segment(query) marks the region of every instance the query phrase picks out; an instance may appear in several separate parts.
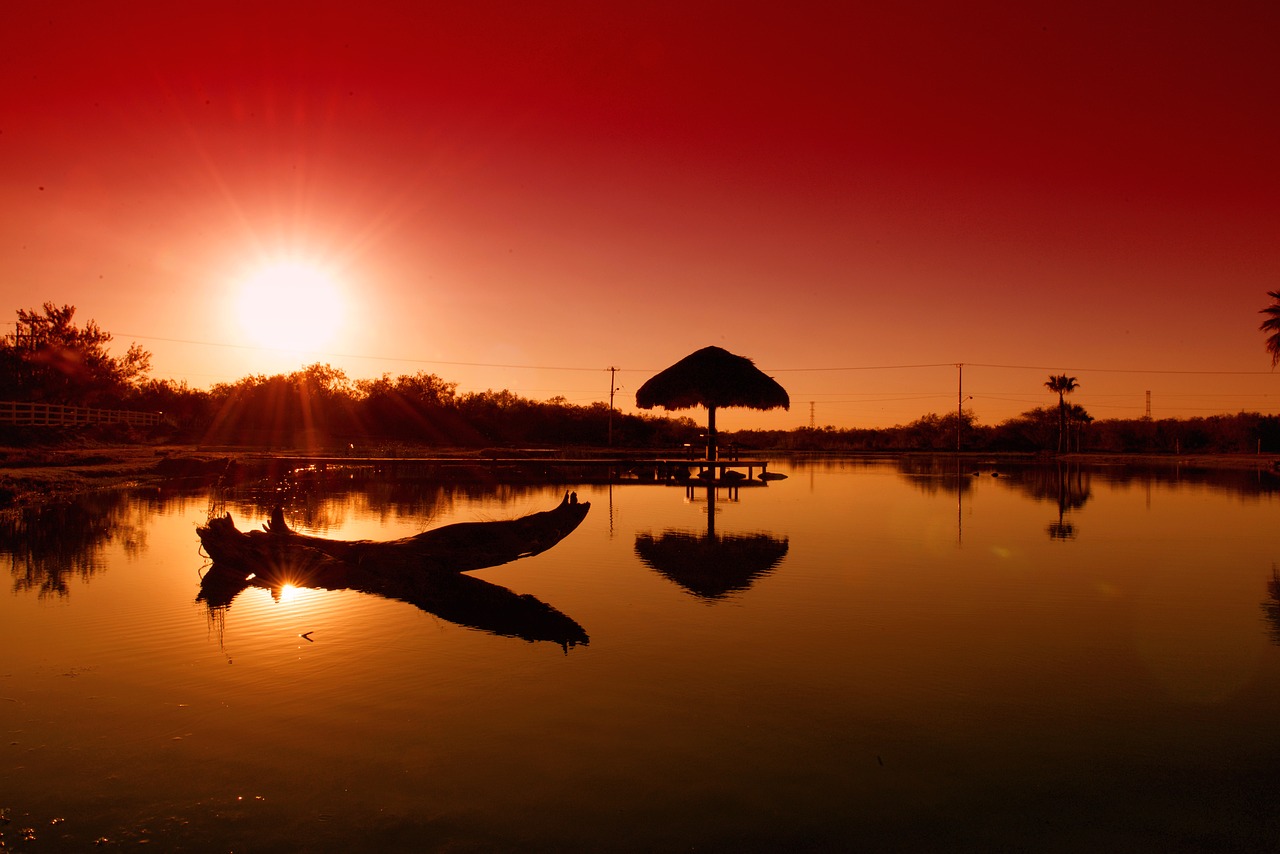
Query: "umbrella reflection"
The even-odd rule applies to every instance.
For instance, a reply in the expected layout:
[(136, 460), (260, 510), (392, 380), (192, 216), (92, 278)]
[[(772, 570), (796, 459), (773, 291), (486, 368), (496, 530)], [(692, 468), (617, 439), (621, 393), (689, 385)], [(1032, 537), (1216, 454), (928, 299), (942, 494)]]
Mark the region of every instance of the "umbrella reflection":
[(634, 551), (642, 561), (656, 571), (700, 598), (711, 601), (723, 599), (730, 594), (748, 589), (756, 580), (772, 572), (787, 554), (789, 543), (787, 538), (779, 538), (765, 532), (729, 534), (717, 534), (715, 530), (715, 488), (708, 488), (708, 528), (706, 533), (669, 529), (656, 536), (647, 533), (637, 534)]
[(762, 533), (753, 534), (703, 535), (691, 532), (669, 530), (656, 537), (648, 534), (637, 535), (635, 551), (646, 564), (695, 595), (708, 600), (722, 599), (731, 593), (747, 589), (757, 579), (771, 572), (785, 556), (788, 550), (788, 541)]

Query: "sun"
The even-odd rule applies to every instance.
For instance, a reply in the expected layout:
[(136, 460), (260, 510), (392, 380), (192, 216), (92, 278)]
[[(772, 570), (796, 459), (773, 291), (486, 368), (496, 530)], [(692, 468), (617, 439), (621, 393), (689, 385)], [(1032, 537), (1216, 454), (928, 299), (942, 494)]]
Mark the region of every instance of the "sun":
[(240, 283), (237, 304), (241, 332), (249, 343), (260, 347), (301, 352), (316, 352), (331, 344), (341, 329), (347, 313), (342, 293), (334, 277), (321, 266), (295, 260), (268, 263), (247, 275)]

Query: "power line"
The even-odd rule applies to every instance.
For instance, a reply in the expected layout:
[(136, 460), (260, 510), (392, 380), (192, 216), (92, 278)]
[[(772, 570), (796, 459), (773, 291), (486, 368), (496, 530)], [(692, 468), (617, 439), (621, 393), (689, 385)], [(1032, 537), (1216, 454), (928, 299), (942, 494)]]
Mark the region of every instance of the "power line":
[[(844, 397), (852, 397), (884, 394), (886, 391), (844, 391), (826, 392), (809, 390), (792, 392), (795, 397), (817, 398), (837, 396)], [(901, 396), (933, 397), (937, 395), (937, 391), (927, 391), (914, 390), (910, 391), (892, 392)]]
[(965, 363), (977, 367), (1005, 369), (1049, 371), (1071, 371), (1083, 373), (1121, 373), (1187, 375), (1274, 375), (1274, 371), (1226, 371), (1143, 369), (1064, 367), (1031, 366), (1023, 365), (1006, 365), (975, 363)]
[(343, 358), (456, 366), (518, 369), (597, 372), (603, 369), (579, 366), (550, 366), (504, 363), (489, 363), (420, 359), (404, 357), (365, 355), (266, 347), (247, 345), (139, 335), (121, 332), (118, 337), (152, 341), (159, 341), (217, 347), (284, 353), (296, 353), (308, 356), (320, 356), (332, 358)]
[(916, 402), (934, 399), (950, 399), (950, 394), (939, 393), (931, 395), (921, 395), (906, 397), (886, 397), (851, 399), (823, 400), (824, 405), (849, 404), (861, 404), (909, 401)]
[[(299, 350), (134, 334), (119, 331), (114, 337), (228, 348), (346, 358), (472, 367), (569, 371), (654, 372), (654, 368), (598, 368), (578, 366), (555, 366), (509, 363), (492, 363), (423, 359), (403, 357)], [(1119, 373), (1185, 375), (1274, 375), (1274, 371), (1174, 370), (1168, 369), (1108, 368), (980, 363), (963, 364), (985, 368), (1015, 370), (1056, 371), (1074, 371), (1082, 373)], [(873, 371), (955, 367), (956, 363), (931, 363), (814, 367), (772, 368), (766, 370), (777, 373)]]
[(862, 366), (828, 367), (804, 368), (774, 368), (766, 369), (766, 372), (780, 373), (799, 372), (826, 372), (849, 371), (882, 370), (912, 369), (914, 368), (955, 367), (955, 363), (939, 363), (935, 364), (880, 365)]
[[(1128, 368), (1105, 368), (1058, 366), (1016, 365), (965, 362), (965, 366), (999, 369), (1047, 371), (1070, 371), (1084, 373), (1119, 373), (1185, 375), (1246, 375), (1269, 376), (1275, 375), (1274, 371), (1195, 370), (1150, 369)], [(767, 372), (778, 373), (801, 372), (828, 372), (907, 369), (921, 368), (956, 367), (956, 363), (937, 363), (933, 364), (914, 364), (794, 368), (769, 368)]]
[[(119, 331), (113, 337), (234, 349), (284, 353), (295, 353), (307, 356), (467, 367), (586, 372), (612, 371), (616, 373), (652, 373), (660, 369), (644, 368), (596, 367), (477, 362), (344, 353), (271, 347), (134, 334)], [(973, 367), (1005, 370), (1066, 371), (1090, 373), (1145, 374), (1201, 376), (1273, 376), (1275, 371), (1201, 370), (1149, 369), (1141, 368), (1113, 368), (977, 363), (963, 363)], [(951, 368), (957, 365), (953, 363), (933, 363), (773, 368), (763, 369), (770, 373), (822, 373), (939, 368)]]

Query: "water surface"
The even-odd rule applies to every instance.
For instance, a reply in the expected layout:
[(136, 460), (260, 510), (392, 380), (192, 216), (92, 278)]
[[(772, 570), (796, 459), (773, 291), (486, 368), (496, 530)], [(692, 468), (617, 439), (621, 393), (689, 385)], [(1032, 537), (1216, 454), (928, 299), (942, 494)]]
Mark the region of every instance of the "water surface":
[(579, 529), (547, 553), (472, 575), (550, 605), (581, 626), (590, 643), (563, 645), (468, 627), (402, 602), (351, 591), (245, 588), (226, 606), (197, 600), (207, 566), (194, 531), (213, 509), (230, 511), (242, 529), (261, 525), (277, 501), (294, 527), (328, 537), (387, 539), (455, 521), (505, 518), (555, 506), (564, 486), (474, 487), (355, 482), (231, 494), (115, 493), (8, 517), (0, 530), (11, 590), (0, 598), (0, 842), (22, 851), (154, 843), (167, 850), (891, 850), (1271, 849), (1280, 829), (1272, 803), (1280, 775), (1280, 611), (1277, 479), (1267, 472), (1068, 467), (908, 460), (777, 464), (790, 479), (728, 491), (646, 485), (576, 486), (592, 509)]

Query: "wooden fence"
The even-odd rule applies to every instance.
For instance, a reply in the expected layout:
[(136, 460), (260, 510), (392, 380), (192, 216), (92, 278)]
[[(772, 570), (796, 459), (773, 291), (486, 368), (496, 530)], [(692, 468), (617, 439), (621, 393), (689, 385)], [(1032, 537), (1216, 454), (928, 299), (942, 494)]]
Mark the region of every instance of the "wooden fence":
[(135, 426), (157, 426), (163, 421), (163, 413), (77, 407), (53, 404), (26, 402), (0, 401), (0, 424), (23, 426), (71, 426), (110, 423), (122, 423)]

